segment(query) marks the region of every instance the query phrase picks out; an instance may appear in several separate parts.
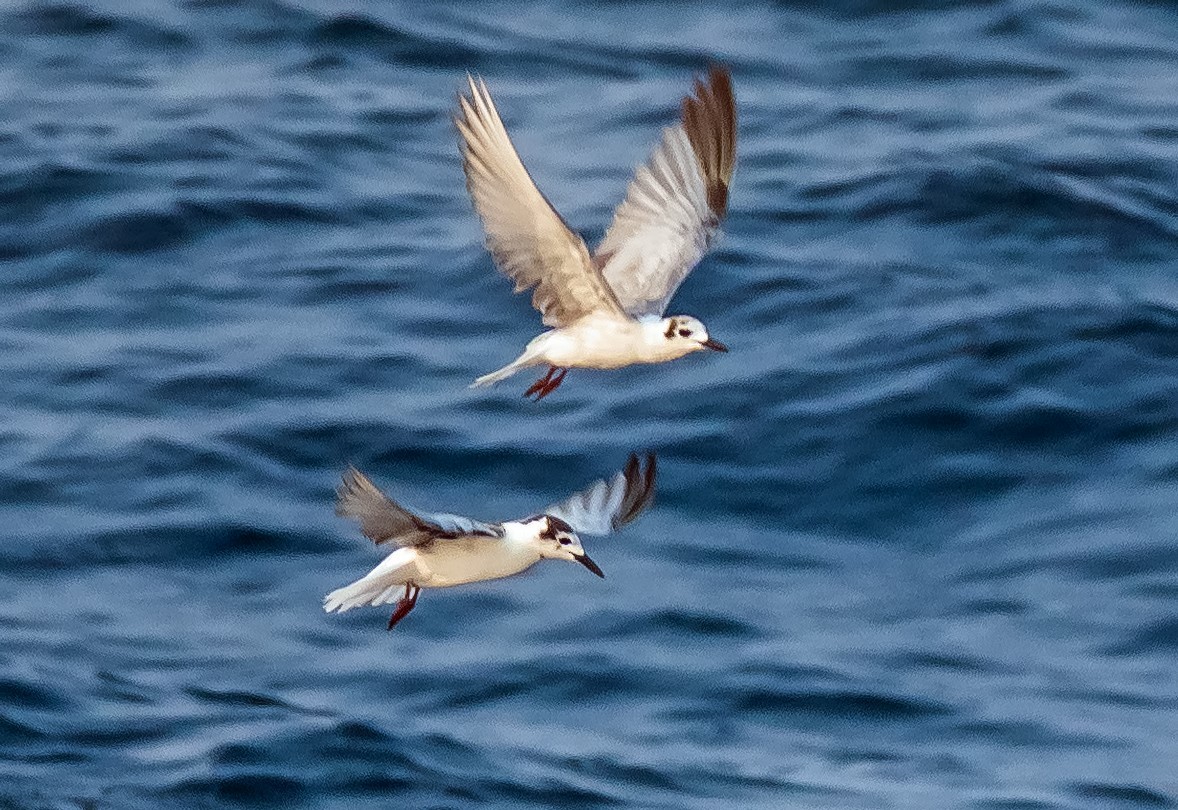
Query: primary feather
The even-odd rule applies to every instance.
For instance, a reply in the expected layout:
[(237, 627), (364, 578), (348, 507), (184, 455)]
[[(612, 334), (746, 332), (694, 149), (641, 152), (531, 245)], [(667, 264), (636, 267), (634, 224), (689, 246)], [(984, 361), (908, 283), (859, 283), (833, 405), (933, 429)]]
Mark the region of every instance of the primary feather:
[(484, 82), (468, 76), (469, 96), (459, 96), (460, 116), (454, 119), (461, 137), (461, 148), (468, 189), (485, 230), (488, 247), (498, 268), (515, 282), (516, 292), (535, 288), (532, 304), (542, 315), (546, 326), (563, 327), (596, 310), (622, 315), (622, 308), (591, 258), (583, 240), (571, 230), (538, 189), (513, 146)]
[(473, 534), (497, 537), (501, 534), (495, 527), (470, 518), (448, 514), (426, 515), (417, 513), (401, 505), (385, 495), (362, 473), (353, 467), (346, 471), (337, 492), (336, 515), (357, 520), (363, 534), (378, 545), (391, 542), (403, 547), (422, 547), (440, 539), (452, 539)]
[(656, 462), (654, 454), (647, 454), (644, 467), (636, 454), (631, 454), (625, 468), (607, 480), (599, 480), (561, 502), (546, 508), (545, 513), (565, 521), (579, 534), (592, 535), (604, 535), (616, 530), (633, 520), (649, 505), (653, 497), (656, 474)]
[(730, 74), (726, 68), (712, 67), (706, 83), (696, 80), (692, 94), (683, 99), (680, 123), (664, 130), (662, 141), (646, 164), (637, 170), (603, 240), (593, 258), (624, 310), (633, 317), (662, 315), (676, 290), (704, 255), (727, 212), (728, 193), (735, 165), (736, 135), (736, 109)]

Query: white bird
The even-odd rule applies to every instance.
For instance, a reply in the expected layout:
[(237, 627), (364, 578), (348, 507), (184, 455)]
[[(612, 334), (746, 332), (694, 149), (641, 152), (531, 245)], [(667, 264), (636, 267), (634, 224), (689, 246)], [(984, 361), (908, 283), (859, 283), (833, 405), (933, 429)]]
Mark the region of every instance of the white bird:
[(524, 393), (541, 399), (559, 386), (569, 368), (612, 369), (638, 363), (661, 363), (704, 349), (727, 351), (696, 318), (688, 316), (663, 317), (667, 304), (681, 283), (704, 255), (725, 216), (736, 150), (736, 108), (729, 71), (713, 66), (705, 82), (696, 79), (692, 94), (682, 100), (680, 122), (664, 130), (661, 143), (633, 178), (605, 236), (593, 255), (537, 188), (513, 146), (484, 82), (468, 75), (469, 96), (459, 95), (460, 115), (454, 119), (460, 134), (467, 186), (484, 227), (487, 245), (498, 268), (515, 282), (515, 292), (536, 288), (531, 301), (549, 329), (533, 339), (515, 361), (476, 380), (474, 386), (490, 385), (528, 367), (548, 365), (548, 372)]
[(324, 609), (328, 613), (369, 605), (398, 603), (387, 625), (390, 630), (413, 609), (422, 588), (440, 588), (516, 575), (545, 558), (579, 562), (601, 578), (605, 573), (586, 555), (578, 535), (606, 535), (635, 519), (652, 501), (656, 471), (655, 455), (648, 453), (644, 466), (633, 453), (623, 470), (546, 509), (544, 513), (518, 520), (490, 523), (448, 514), (428, 515), (413, 512), (384, 495), (358, 469), (348, 469), (338, 490), (337, 515), (358, 520), (362, 533), (379, 545), (391, 543), (399, 547), (364, 577), (325, 596)]

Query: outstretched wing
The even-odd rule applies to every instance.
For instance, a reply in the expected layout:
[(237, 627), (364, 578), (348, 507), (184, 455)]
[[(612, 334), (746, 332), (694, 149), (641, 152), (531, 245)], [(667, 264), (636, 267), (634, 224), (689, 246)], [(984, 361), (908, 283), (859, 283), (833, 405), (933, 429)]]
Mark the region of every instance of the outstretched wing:
[(564, 326), (591, 312), (602, 310), (623, 316), (622, 308), (597, 267), (593, 263), (583, 240), (573, 233), (537, 187), (518, 156), (483, 81), (468, 76), (470, 96), (459, 95), (460, 115), (454, 119), (461, 136), (461, 148), (468, 189), (484, 227), (488, 247), (499, 269), (515, 282), (515, 292), (536, 288), (531, 303), (542, 315), (544, 324), (553, 327)]
[(636, 454), (631, 454), (625, 468), (607, 480), (600, 480), (562, 502), (546, 508), (545, 513), (563, 519), (579, 534), (594, 535), (606, 535), (633, 520), (652, 502), (656, 476), (656, 459), (654, 453), (648, 453), (643, 467)]
[(501, 533), (497, 527), (468, 518), (451, 515), (426, 516), (418, 514), (402, 506), (386, 496), (362, 473), (353, 467), (345, 472), (337, 492), (336, 515), (357, 520), (363, 534), (379, 545), (390, 542), (403, 547), (419, 547), (440, 539), (449, 539), (472, 534), (500, 537)]
[(594, 258), (623, 308), (634, 317), (662, 314), (678, 287), (702, 258), (726, 214), (729, 190), (735, 163), (737, 125), (735, 100), (729, 70), (715, 65), (710, 71), (706, 83), (696, 79), (693, 94), (683, 98), (680, 123), (664, 130), (662, 141), (647, 163), (637, 171)]

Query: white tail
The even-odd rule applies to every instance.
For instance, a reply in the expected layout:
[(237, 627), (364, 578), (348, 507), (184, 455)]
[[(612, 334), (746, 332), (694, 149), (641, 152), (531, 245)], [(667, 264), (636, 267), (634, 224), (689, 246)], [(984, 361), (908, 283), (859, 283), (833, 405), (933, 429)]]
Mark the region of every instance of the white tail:
[(501, 369), (479, 377), (472, 383), (470, 387), (482, 387), (492, 385), (515, 374), (522, 369), (533, 364), (521, 357)]
[(331, 592), (325, 598), (323, 607), (326, 612), (345, 611), (355, 607), (384, 604), (396, 600), (398, 594), (402, 593), (404, 583), (390, 583), (389, 579), (384, 577), (372, 578), (366, 577), (354, 583)]
[(405, 584), (419, 576), (418, 567), (414, 564), (415, 552), (408, 548), (401, 548), (394, 552), (363, 578), (331, 592), (325, 597), (323, 607), (326, 612), (345, 611), (355, 607), (393, 603), (403, 596)]

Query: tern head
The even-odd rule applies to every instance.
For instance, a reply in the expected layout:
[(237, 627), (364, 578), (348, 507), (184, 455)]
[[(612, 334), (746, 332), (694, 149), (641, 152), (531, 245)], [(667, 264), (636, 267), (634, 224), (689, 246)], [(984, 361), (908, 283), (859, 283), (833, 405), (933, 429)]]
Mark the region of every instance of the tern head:
[(598, 576), (604, 578), (604, 573), (586, 554), (575, 531), (566, 521), (551, 515), (539, 515), (524, 521), (525, 526), (533, 531), (542, 558), (560, 559), (579, 563)]
[(706, 328), (698, 319), (690, 316), (673, 316), (662, 319), (659, 324), (664, 338), (673, 345), (682, 348), (684, 354), (705, 349), (727, 353), (728, 349), (724, 344), (710, 338)]

